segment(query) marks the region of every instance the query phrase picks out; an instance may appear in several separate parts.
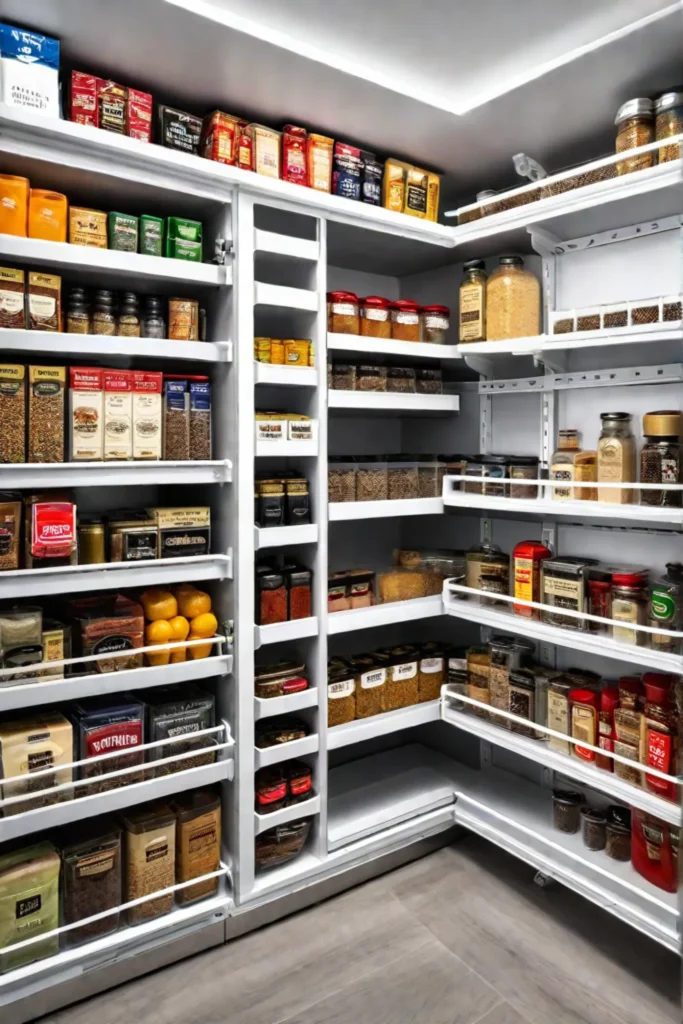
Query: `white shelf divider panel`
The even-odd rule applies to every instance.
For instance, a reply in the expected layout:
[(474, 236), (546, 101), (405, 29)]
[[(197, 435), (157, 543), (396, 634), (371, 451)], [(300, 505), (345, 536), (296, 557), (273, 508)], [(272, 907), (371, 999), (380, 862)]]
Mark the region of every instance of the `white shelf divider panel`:
[(445, 611), (441, 595), (427, 597), (376, 605), (331, 613), (328, 618), (328, 634), (333, 635), (357, 630), (434, 617), (444, 614)]
[(427, 395), (419, 394), (330, 390), (328, 396), (328, 406), (331, 410), (340, 409), (359, 411), (404, 412), (422, 415), (456, 413), (459, 409), (459, 396), (443, 394), (439, 395)]
[(255, 625), (255, 647), (258, 648), (264, 645), (295, 640), (318, 635), (318, 619), (314, 616), (306, 618), (261, 626)]
[(402, 356), (422, 359), (451, 360), (462, 358), (461, 347), (454, 345), (442, 345), (425, 342), (411, 342), (389, 339), (382, 339), (357, 335), (332, 333), (328, 333), (327, 338), (328, 350), (333, 351)]
[(315, 368), (263, 363), (255, 361), (255, 383), (291, 387), (315, 387), (317, 383), (317, 373)]
[(302, 458), (306, 457), (317, 458), (319, 451), (319, 440), (310, 441), (304, 440), (286, 441), (282, 440), (276, 441), (269, 440), (256, 442), (256, 449), (255, 453), (257, 457)]
[(297, 821), (320, 813), (320, 796), (316, 795), (309, 799), (267, 814), (260, 814), (254, 811), (255, 834), (259, 834), (274, 827), (293, 821)]
[(122, 278), (158, 280), (188, 284), (199, 284), (217, 287), (232, 284), (232, 267), (141, 254), (3, 234), (0, 237), (0, 252), (4, 257), (32, 264), (40, 263), (46, 266), (57, 266), (69, 269), (108, 272)]
[(328, 729), (327, 738), (328, 750), (337, 749), (369, 739), (390, 734), (394, 732), (440, 720), (441, 716), (441, 704), (438, 700), (423, 703), (363, 719), (353, 721)]
[(143, 667), (115, 672), (98, 673), (55, 679), (46, 678), (38, 682), (33, 681), (11, 685), (0, 679), (0, 713), (107, 694), (121, 693), (226, 676), (232, 672), (233, 655), (227, 654), (163, 665)]
[(264, 252), (293, 259), (311, 262), (317, 262), (320, 257), (320, 245), (318, 241), (309, 240), (255, 228), (254, 235), (254, 251), (259, 252)]
[(52, 489), (82, 487), (124, 487), (148, 485), (179, 484), (228, 483), (232, 481), (232, 463), (228, 460), (191, 461), (152, 461), (34, 463), (3, 465), (2, 470), (8, 489), (21, 488)]
[(279, 697), (265, 698), (254, 697), (254, 718), (257, 720), (278, 715), (287, 715), (306, 708), (316, 706), (318, 701), (318, 691), (316, 687), (309, 687), (308, 689)]
[(254, 766), (255, 770), (318, 752), (319, 746), (319, 737), (316, 733), (287, 743), (281, 743), (265, 748), (254, 747)]
[(91, 359), (95, 355), (99, 356), (165, 360), (178, 360), (207, 363), (232, 362), (232, 342), (186, 342), (162, 339), (115, 337), (75, 334), (64, 332), (54, 333), (45, 331), (0, 328), (0, 350), (18, 353), (32, 359), (34, 352), (56, 357), (68, 356)]
[(313, 544), (318, 542), (318, 524), (303, 524), (290, 526), (259, 528), (261, 527), (254, 526), (255, 540), (255, 549), (260, 550), (298, 544)]
[(112, 563), (58, 567), (51, 569), (29, 569), (4, 571), (0, 579), (0, 596), (4, 599), (22, 599), (47, 595), (127, 588), (139, 588), (190, 581), (225, 580), (232, 577), (232, 558), (230, 554), (194, 556), (154, 560), (137, 563)]
[(639, 808), (663, 820), (681, 826), (681, 810), (678, 804), (661, 798), (644, 789), (629, 784), (612, 772), (599, 769), (592, 763), (551, 750), (546, 742), (517, 734), (470, 714), (453, 709), (446, 695), (441, 704), (442, 719), (455, 727), (487, 742), (522, 756), (576, 781), (604, 793), (625, 804)]
[(317, 292), (304, 289), (264, 283), (256, 281), (254, 285), (254, 305), (258, 305), (273, 307), (281, 309), (291, 309), (317, 312), (319, 305)]
[(480, 772), (457, 765), (454, 777), (456, 791), (455, 822), (488, 839), (548, 876), (558, 881), (674, 951), (679, 950), (677, 897), (653, 886), (638, 874), (629, 862), (618, 862), (601, 853), (586, 851), (580, 833), (568, 835), (553, 829), (551, 792), (496, 769)]
[(399, 499), (372, 501), (337, 502), (329, 503), (328, 508), (328, 517), (330, 522), (335, 521), (362, 520), (378, 518), (441, 514), (444, 510), (444, 500), (440, 498)]

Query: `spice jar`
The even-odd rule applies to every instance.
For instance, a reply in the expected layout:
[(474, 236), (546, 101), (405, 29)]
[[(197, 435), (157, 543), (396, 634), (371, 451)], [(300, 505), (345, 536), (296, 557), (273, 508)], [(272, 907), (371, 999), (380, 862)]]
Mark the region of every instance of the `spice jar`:
[(419, 649), (419, 702), (426, 702), (439, 699), (445, 679), (445, 667), (446, 663), (444, 647), (440, 643), (434, 642), (422, 643)]
[[(506, 497), (508, 485), (504, 482), (507, 476), (507, 457), (498, 455), (488, 455), (483, 459), (482, 474), (484, 477), (491, 478), (482, 483), (482, 493), (487, 496), (502, 497)], [(469, 464), (466, 472), (469, 472)]]
[[(541, 602), (541, 565), (544, 560), (552, 557), (552, 551), (541, 543), (534, 541), (524, 541), (517, 544), (513, 551), (512, 564), (513, 596), (526, 601)], [(515, 614), (528, 618), (540, 620), (540, 610), (522, 605), (513, 604)]]
[(374, 604), (374, 591), (375, 573), (370, 570), (352, 570), (347, 574), (350, 608), (369, 607)]
[(652, 586), (650, 595), (649, 616), (649, 626), (660, 628), (665, 632), (650, 634), (650, 642), (654, 650), (670, 653), (680, 653), (683, 647), (683, 639), (679, 637), (672, 637), (670, 631), (678, 632), (683, 631), (683, 563), (667, 563), (665, 575)]
[(477, 590), (481, 589), (481, 577), (485, 574), (489, 576), (498, 576), (503, 585), (502, 593), (509, 593), (510, 563), (510, 557), (504, 553), (495, 545), (484, 545), (466, 552), (466, 586)]
[(265, 572), (257, 571), (256, 588), (257, 592), (256, 607), (256, 622), (260, 625), (267, 625), (287, 621), (288, 602), (284, 576), (280, 573), (266, 570)]
[(115, 336), (116, 332), (116, 317), (114, 312), (113, 297), (112, 292), (108, 290), (99, 290), (95, 292), (93, 304), (92, 325), (92, 331), (94, 335)]
[[(522, 481), (539, 479), (539, 459), (535, 457), (508, 456), (508, 474), (511, 481)], [(509, 484), (509, 497), (526, 500), (538, 498), (539, 493), (538, 484), (514, 483)]]
[[(571, 737), (582, 740), (593, 746), (597, 746), (597, 730), (599, 695), (591, 690), (580, 688), (573, 688), (568, 695), (571, 709)], [(572, 755), (584, 761), (595, 761), (596, 755), (594, 751), (572, 743)]]
[(499, 265), (489, 277), (486, 290), (486, 330), (488, 340), (502, 340), (520, 337), (537, 336), (540, 332), (540, 283), (534, 274), (524, 269), (524, 260), (518, 256), (501, 256), (499, 260)]
[[(534, 645), (529, 641), (496, 634), (489, 642), (489, 703), (496, 709), (520, 714), (524, 717), (530, 717), (522, 712), (523, 700), (518, 701), (518, 710), (513, 710), (511, 698), (512, 676), (514, 672), (519, 672), (534, 650)], [(495, 723), (500, 727), (506, 729), (511, 728), (510, 721), (501, 716), (494, 716)], [(533, 702), (531, 720), (533, 720)]]
[(351, 666), (354, 671), (356, 682), (356, 718), (360, 719), (383, 713), (387, 710), (386, 697), (388, 674), (388, 658), (377, 654), (357, 657), (351, 659)]
[(423, 306), (420, 312), (421, 318), (421, 338), (423, 342), (435, 344), (445, 344), (450, 323), (450, 307), (436, 304)]
[[(600, 694), (599, 701), (598, 730), (598, 747), (614, 753), (614, 741), (616, 737), (614, 726), (614, 712), (619, 706), (619, 690), (617, 686), (609, 685), (604, 687)], [(613, 759), (600, 754), (596, 754), (595, 762), (597, 767), (602, 770), (613, 771)]]
[(606, 841), (605, 852), (607, 856), (616, 861), (627, 862), (631, 860), (631, 838), (630, 815), (627, 808), (616, 808), (619, 812), (625, 812), (628, 816), (628, 821), (612, 816), (615, 809), (611, 806), (608, 810), (606, 829)]
[(137, 296), (133, 293), (127, 292), (123, 294), (118, 318), (117, 331), (117, 336), (136, 337), (140, 337), (141, 333), (141, 327), (138, 309), (138, 303)]
[(420, 307), (418, 303), (411, 300), (396, 300), (390, 304), (391, 322), (391, 339), (415, 342), (420, 342), (420, 317), (419, 313)]
[(348, 575), (346, 572), (329, 574), (328, 579), (328, 613), (332, 613), (347, 610), (351, 608)]
[[(588, 584), (588, 606), (589, 614), (607, 619), (611, 618), (612, 585), (611, 574), (598, 568), (591, 568)], [(588, 629), (593, 632), (607, 633), (609, 626), (588, 620)]]
[[(655, 127), (653, 102), (648, 98), (637, 98), (624, 103), (618, 110), (614, 123), (617, 127), (616, 146), (616, 153), (624, 152), (650, 143), (655, 140)], [(655, 162), (655, 153), (650, 151), (617, 163), (616, 167), (618, 176), (652, 167)]]
[(360, 299), (360, 334), (363, 336), (387, 339), (391, 338), (390, 302), (386, 299), (378, 296), (369, 296)]
[(395, 647), (386, 652), (388, 656), (385, 707), (386, 711), (396, 710), (419, 703), (419, 651), (414, 645), (405, 645)]
[(67, 333), (87, 334), (91, 333), (92, 326), (84, 288), (72, 288), (70, 291), (67, 306)]
[(312, 570), (303, 567), (298, 566), (285, 570), (288, 592), (288, 619), (293, 620), (311, 617), (312, 611)]
[[(648, 606), (647, 583), (648, 575), (647, 570), (612, 572), (612, 619), (634, 625), (644, 625)], [(645, 644), (645, 633), (623, 626), (613, 625), (612, 630), (612, 637), (621, 643), (640, 647)]]
[(368, 456), (359, 461), (356, 473), (356, 501), (371, 501), (386, 500), (389, 496), (387, 462), (380, 456)]
[(487, 278), (484, 261), (476, 259), (465, 262), (463, 266), (465, 276), (460, 285), (459, 294), (459, 341), (463, 343), (481, 341), (486, 340), (486, 288)]
[(580, 808), (583, 798), (581, 794), (575, 791), (553, 790), (553, 827), (557, 830), (567, 834), (576, 834), (580, 828)]
[[(601, 413), (602, 429), (598, 443), (597, 474), (598, 483), (609, 483), (632, 482), (636, 480), (636, 448), (635, 439), (631, 429), (631, 415), (623, 412)], [(633, 500), (633, 489), (611, 487), (607, 488), (598, 486), (598, 500), (607, 503), (630, 504)]]
[[(220, 862), (221, 826), (221, 802), (219, 796), (207, 791), (196, 791), (175, 797), (172, 807), (176, 815), (176, 874), (178, 883), (218, 871)], [(215, 894), (218, 888), (218, 878), (216, 877), (177, 891), (176, 899), (179, 905), (185, 905)]]
[(141, 336), (147, 338), (163, 339), (167, 337), (166, 325), (163, 314), (161, 301), (158, 297), (150, 296), (145, 299), (145, 309), (141, 323)]
[[(572, 688), (572, 683), (567, 676), (559, 675), (551, 679), (548, 686), (547, 707), (547, 727), (566, 736), (570, 735), (571, 724), (570, 713), (569, 694)], [(569, 755), (571, 746), (568, 741), (549, 735), (548, 740), (549, 749), (562, 754)]]
[(328, 705), (328, 727), (333, 727), (354, 720), (356, 716), (356, 682), (352, 672), (347, 666), (340, 666), (332, 668), (328, 666), (328, 685), (327, 689)]
[(328, 324), (328, 331), (332, 333), (358, 335), (360, 331), (359, 299), (353, 292), (340, 291), (327, 292)]
[[(657, 141), (675, 136), (683, 133), (683, 91), (671, 91), (663, 94), (655, 100), (655, 136)], [(680, 143), (667, 146), (662, 146), (659, 150), (658, 163), (662, 163), (678, 159), (680, 155)]]
[[(563, 608), (576, 612), (586, 612), (588, 581), (591, 568), (597, 564), (597, 560), (567, 556), (560, 558), (548, 558), (543, 562), (541, 587), (542, 603), (558, 609)], [(544, 610), (541, 616), (543, 622), (564, 628), (582, 630), (586, 629), (586, 623), (579, 619), (556, 612)]]
[[(682, 480), (681, 467), (681, 434), (683, 430), (683, 417), (678, 410), (668, 410), (649, 413), (643, 416), (643, 433), (645, 442), (641, 450), (640, 465), (640, 483), (680, 484)], [(680, 507), (683, 503), (683, 492), (672, 490), (651, 490), (645, 489), (640, 491), (640, 503), (649, 506)]]
[(584, 845), (589, 851), (598, 852), (604, 850), (606, 845), (606, 832), (607, 816), (605, 812), (598, 809), (591, 808), (587, 806), (583, 806), (580, 810), (582, 826), (582, 836)]

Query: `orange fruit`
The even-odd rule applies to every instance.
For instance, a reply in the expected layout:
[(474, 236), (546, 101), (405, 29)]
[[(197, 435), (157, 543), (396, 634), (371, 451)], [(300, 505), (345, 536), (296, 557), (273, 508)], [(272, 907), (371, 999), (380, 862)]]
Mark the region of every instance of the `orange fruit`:
[(168, 590), (161, 588), (151, 588), (140, 594), (140, 600), (143, 606), (146, 618), (152, 622), (165, 619), (167, 620), (177, 615), (178, 610), (177, 601), (173, 594)]
[(195, 637), (213, 637), (216, 633), (218, 625), (216, 616), (211, 612), (205, 612), (192, 617), (190, 625), (191, 631), (191, 635)]
[(193, 589), (178, 592), (178, 603), (180, 614), (191, 620), (197, 616), (211, 611), (211, 599), (210, 595), (202, 591)]

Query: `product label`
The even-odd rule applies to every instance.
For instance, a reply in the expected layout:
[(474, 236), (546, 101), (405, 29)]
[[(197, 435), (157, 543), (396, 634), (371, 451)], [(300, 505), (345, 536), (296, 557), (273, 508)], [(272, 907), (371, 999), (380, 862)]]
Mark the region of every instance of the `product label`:
[[(647, 750), (646, 761), (649, 766), (667, 774), (671, 774), (672, 740), (671, 736), (653, 729), (648, 729), (647, 736)], [(675, 784), (651, 775), (645, 775), (646, 783), (649, 790), (670, 799), (675, 799)]]
[(386, 683), (386, 669), (380, 668), (361, 674), (360, 679), (361, 688), (373, 688), (382, 685)]
[[(538, 597), (538, 586), (540, 571), (539, 563), (532, 559), (517, 556), (514, 561), (514, 596), (522, 600), (535, 601)], [(533, 615), (534, 610), (522, 607), (518, 610), (529, 618)]]
[(332, 303), (332, 313), (336, 315), (349, 316), (356, 316), (356, 307), (350, 303)]
[(667, 590), (658, 587), (654, 587), (652, 592), (651, 603), (651, 614), (654, 619), (660, 622), (668, 622), (674, 619), (676, 611), (676, 601)]
[[(581, 739), (595, 746), (597, 716), (594, 708), (575, 704), (572, 709), (572, 736), (576, 739)], [(595, 760), (595, 752), (576, 745), (573, 748), (573, 754), (582, 760), (591, 761)]]
[[(554, 577), (546, 575), (543, 582), (544, 596), (544, 602), (550, 604), (554, 603), (559, 607), (568, 608), (578, 611), (583, 610), (584, 604), (584, 589), (582, 580), (572, 580)], [(558, 598), (557, 602), (545, 601), (549, 596)]]
[(51, 557), (59, 558), (69, 556), (76, 541), (75, 505), (68, 503), (36, 503), (33, 507), (31, 552), (34, 558)]
[(38, 295), (33, 292), (29, 294), (29, 310), (32, 315), (41, 318), (50, 319), (54, 317), (56, 312), (56, 299), (50, 296)]
[(419, 315), (416, 313), (400, 311), (397, 311), (394, 315), (395, 322), (407, 325), (417, 325), (419, 322)]
[(282, 420), (256, 420), (257, 440), (280, 440), (285, 437), (286, 421)]
[(426, 674), (435, 674), (443, 671), (444, 667), (444, 658), (427, 658), (420, 661), (420, 672)]
[(363, 315), (364, 319), (383, 322), (387, 321), (389, 317), (389, 312), (387, 309), (383, 309), (371, 307), (363, 307)]
[(415, 662), (411, 662), (393, 666), (392, 673), (392, 681), (397, 682), (413, 678), (417, 675), (418, 669), (418, 664), (416, 660)]
[[(638, 602), (629, 599), (613, 599), (612, 608), (612, 618), (620, 622), (624, 622), (640, 624), (640, 614)], [(613, 626), (612, 631), (613, 639), (617, 640), (622, 643), (633, 645), (639, 645), (639, 640), (637, 631), (621, 627)]]
[(312, 779), (309, 775), (304, 777), (290, 780), (290, 791), (293, 796), (298, 796), (312, 791)]
[[(547, 722), (548, 727), (565, 735), (569, 735), (569, 704), (566, 695), (549, 690), (548, 695)], [(551, 736), (549, 740), (549, 748), (568, 755), (570, 746), (567, 742)]]
[(12, 315), (23, 312), (24, 306), (24, 295), (23, 291), (14, 291), (0, 290), (0, 314), (4, 313), (8, 315)]
[(328, 684), (328, 699), (337, 699), (351, 696), (355, 691), (355, 683), (354, 679), (350, 679)]
[(99, 727), (88, 731), (86, 742), (86, 757), (92, 757), (120, 750), (126, 750), (131, 747), (139, 746), (142, 742), (142, 720), (134, 720)]
[(42, 897), (39, 893), (33, 896), (18, 900), (15, 905), (15, 918), (20, 919), (33, 914), (41, 910), (42, 904)]
[[(549, 478), (553, 481), (570, 481), (574, 480), (575, 471), (573, 465), (561, 464), (552, 464)], [(559, 488), (553, 488), (552, 495), (553, 500), (568, 500), (574, 498), (574, 493), (573, 488)]]

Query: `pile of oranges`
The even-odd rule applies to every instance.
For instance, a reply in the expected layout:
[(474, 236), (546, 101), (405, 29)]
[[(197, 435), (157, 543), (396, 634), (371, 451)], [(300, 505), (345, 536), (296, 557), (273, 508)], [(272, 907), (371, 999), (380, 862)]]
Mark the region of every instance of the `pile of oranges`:
[[(217, 619), (212, 610), (211, 596), (188, 583), (182, 583), (170, 589), (155, 587), (142, 592), (139, 599), (144, 609), (146, 621), (145, 632), (146, 645), (160, 645), (176, 642), (215, 637), (218, 625)], [(146, 655), (147, 663), (152, 666), (162, 665), (209, 657), (213, 646), (210, 642), (187, 647), (183, 646)]]

